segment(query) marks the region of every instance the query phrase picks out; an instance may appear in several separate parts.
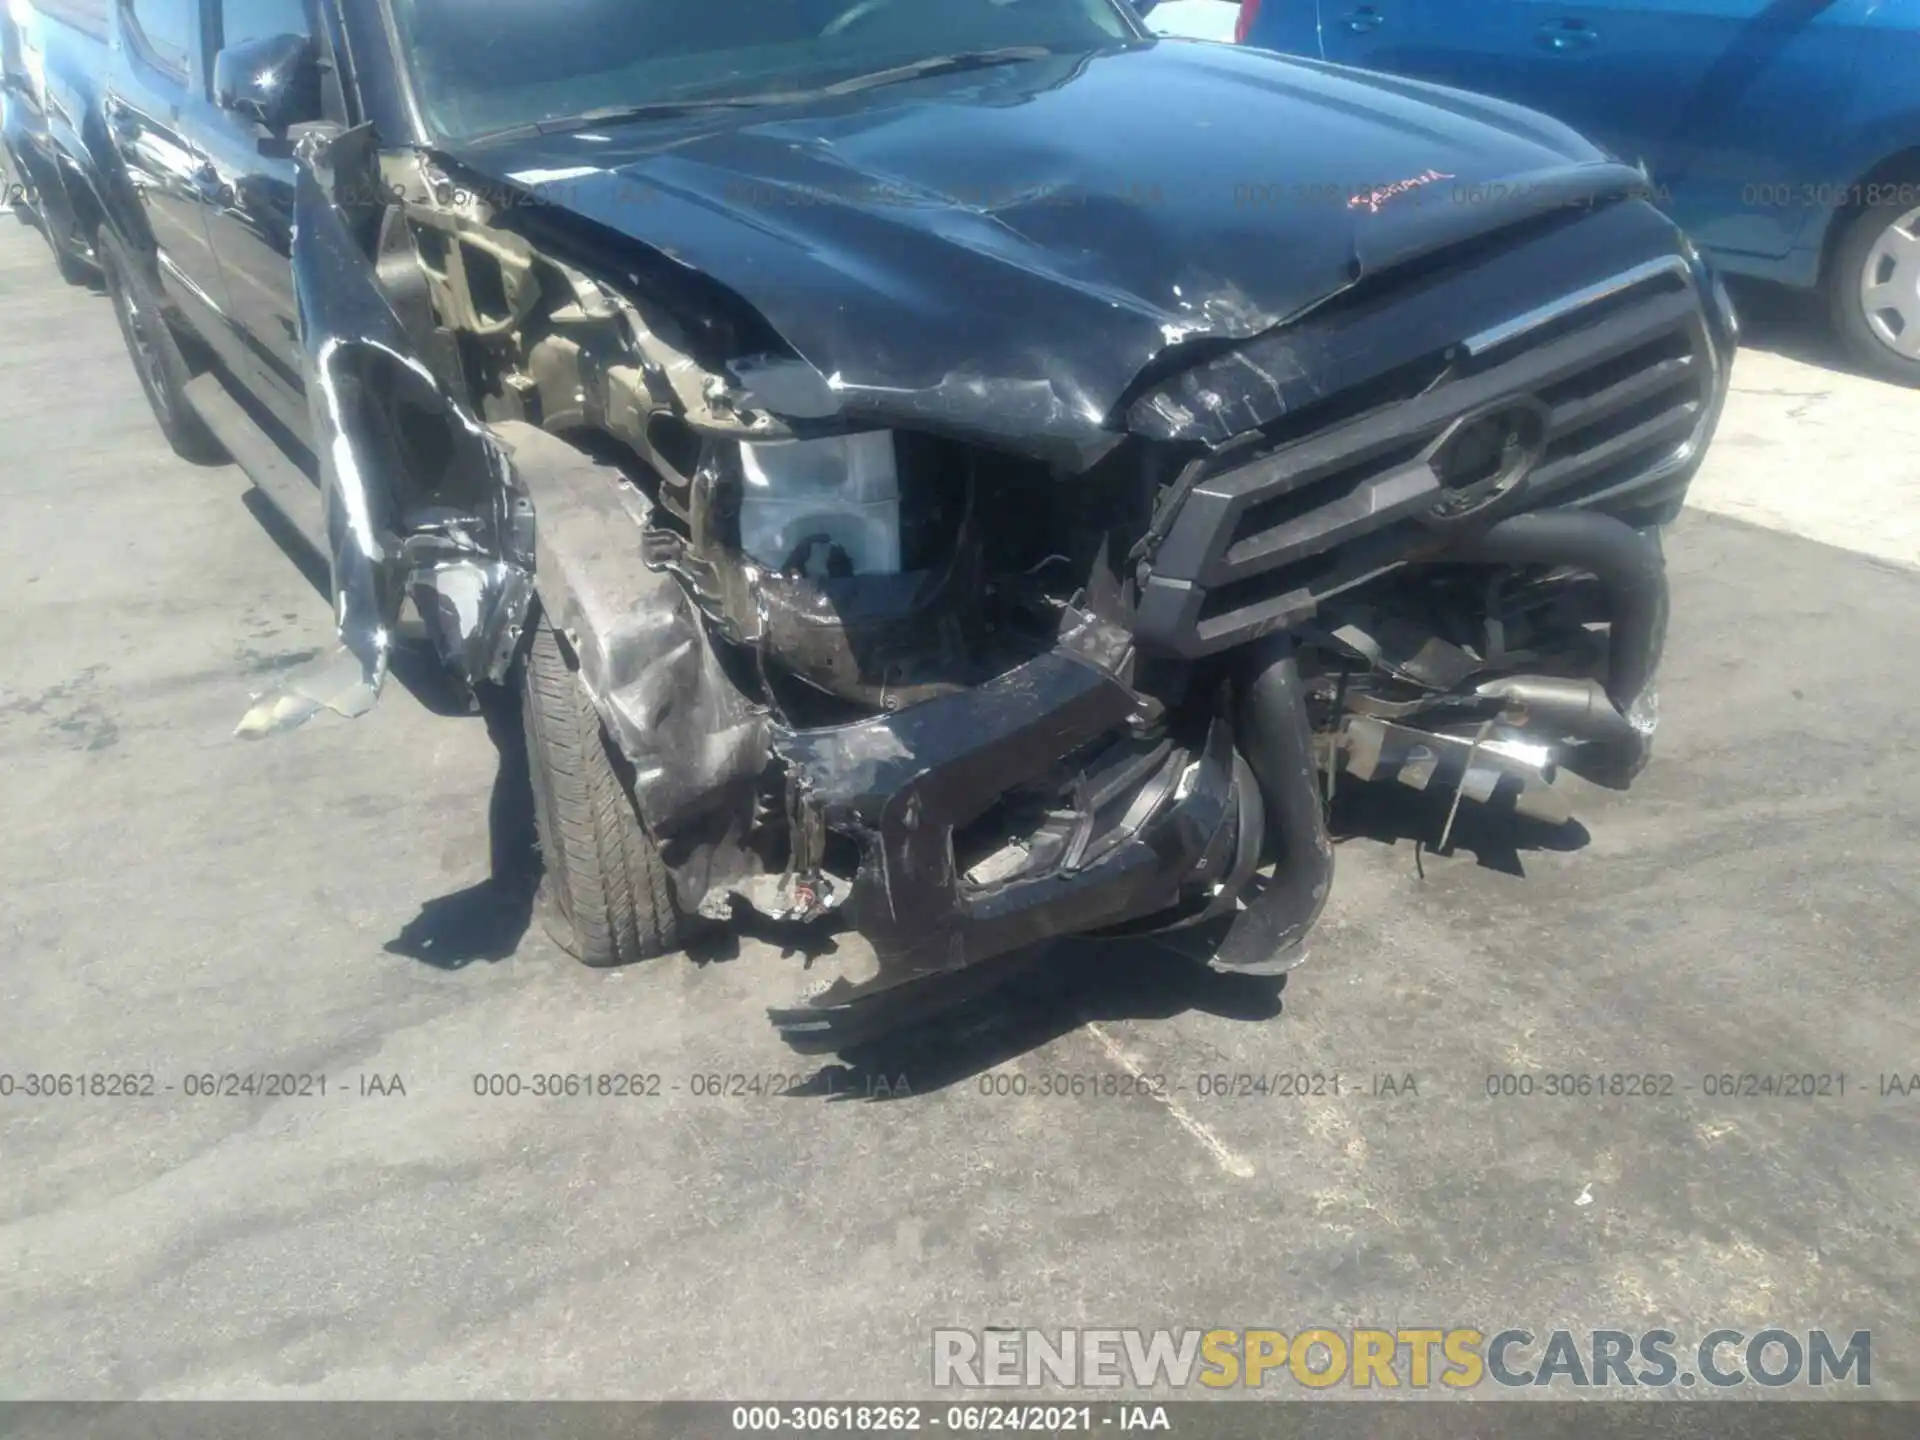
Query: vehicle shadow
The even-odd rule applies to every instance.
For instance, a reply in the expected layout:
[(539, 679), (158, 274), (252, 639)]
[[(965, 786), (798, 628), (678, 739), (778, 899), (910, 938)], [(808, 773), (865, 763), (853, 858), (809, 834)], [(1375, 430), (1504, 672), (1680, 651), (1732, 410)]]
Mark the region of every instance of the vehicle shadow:
[[(1254, 1023), (1281, 1016), (1286, 978), (1217, 974), (1157, 936), (1121, 940), (1069, 939), (1034, 948), (997, 988), (880, 1037), (842, 1050), (788, 1095), (792, 1098), (875, 1102), (904, 1100), (963, 1084), (1092, 1023), (1170, 1018), (1193, 1011)], [(1148, 1085), (1153, 1077), (1129, 1072), (1104, 1059), (1077, 1069), (1113, 1069), (1115, 1085)]]
[[(382, 949), (442, 970), (455, 971), (477, 962), (496, 962), (513, 957), (531, 925), (541, 874), (530, 774), (521, 721), (511, 695), (498, 687), (484, 687), (471, 699), (453, 682), (429, 647), (402, 638), (390, 658), (389, 678), (399, 684), (429, 713), (447, 718), (481, 719), (498, 757), (489, 803), (489, 876), (462, 890), (422, 902), (419, 912)], [(257, 489), (249, 489), (241, 500), (260, 526), (321, 596), (327, 596), (331, 582), (325, 562)]]
[(479, 962), (497, 962), (514, 956), (532, 921), (541, 876), (538, 841), (527, 752), (518, 710), (510, 694), (493, 686), (482, 695), (480, 712), (499, 757), (489, 803), (489, 873), (486, 878), (459, 891), (427, 901), (384, 950), (449, 972)]
[(1863, 378), (1876, 378), (1854, 363), (1832, 329), (1822, 297), (1817, 293), (1731, 276), (1728, 283), (1741, 328), (1740, 348), (1771, 353), (1809, 365)]
[(1418, 793), (1399, 785), (1361, 784), (1336, 792), (1328, 827), (1337, 845), (1363, 839), (1391, 846), (1406, 840), (1435, 855), (1472, 854), (1478, 867), (1525, 879), (1523, 854), (1530, 851), (1569, 853), (1584, 848), (1591, 840), (1590, 832), (1576, 819), (1556, 826), (1495, 806), (1463, 803), (1447, 829), (1448, 796)]
[[(833, 1100), (898, 1101), (961, 1085), (1090, 1023), (1170, 1019), (1193, 1010), (1242, 1022), (1268, 1022), (1283, 1016), (1286, 975), (1265, 977), (1212, 971), (1205, 963), (1225, 939), (1225, 924), (1123, 940), (1069, 939), (1022, 953), (998, 986), (883, 1036), (847, 1047), (826, 1063), (791, 1097)], [(1576, 851), (1591, 842), (1590, 832), (1577, 821), (1552, 826), (1500, 808), (1466, 804), (1456, 816), (1443, 854), (1470, 853), (1481, 867), (1523, 877), (1522, 854)], [(1394, 845), (1406, 839), (1432, 849), (1445, 825), (1446, 805), (1440, 798), (1389, 785), (1355, 785), (1336, 795), (1329, 824), (1336, 843), (1366, 841)], [(1128, 1084), (1123, 1061), (1112, 1066), (1116, 1084)]]

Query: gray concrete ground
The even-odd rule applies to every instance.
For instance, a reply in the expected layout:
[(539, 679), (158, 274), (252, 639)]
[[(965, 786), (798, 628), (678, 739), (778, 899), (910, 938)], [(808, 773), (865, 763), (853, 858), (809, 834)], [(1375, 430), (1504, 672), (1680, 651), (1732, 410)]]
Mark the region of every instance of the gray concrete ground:
[[(126, 1072), (157, 1077), (152, 1099), (0, 1099), (0, 1396), (894, 1396), (927, 1391), (933, 1325), (1673, 1327), (1873, 1329), (1876, 1393), (1918, 1396), (1920, 1100), (1881, 1097), (1879, 1075), (1920, 1071), (1914, 1012), (1920, 781), (1911, 762), (1920, 573), (1708, 512), (1685, 516), (1670, 543), (1677, 589), (1659, 758), (1631, 798), (1583, 794), (1581, 846), (1464, 825), (1453, 857), (1416, 859), (1394, 815), (1342, 846), (1336, 892), (1310, 962), (1283, 986), (1203, 978), (1150, 948), (1093, 947), (1062, 957), (1055, 980), (977, 1008), (859, 1066), (799, 1062), (769, 1033), (759, 1007), (786, 994), (800, 961), (752, 942), (736, 958), (593, 974), (570, 964), (487, 879), (497, 754), (481, 721), (440, 715), (397, 684), (374, 716), (252, 746), (228, 738), (253, 690), (327, 641), (328, 607), (250, 510), (243, 476), (174, 460), (151, 424), (103, 298), (58, 285), (38, 238), (0, 219), (0, 1074)], [(1877, 499), (1915, 491), (1914, 396), (1807, 364), (1808, 332), (1786, 317), (1758, 336), (1704, 490), (1732, 509), (1751, 466), (1817, 491), (1824, 537), (1870, 542), (1901, 524)], [(1653, 1098), (1488, 1098), (1488, 1076), (1566, 1071), (1672, 1075), (1673, 1093)], [(663, 1076), (653, 1098), (481, 1098), (474, 1075), (558, 1071)], [(256, 1071), (326, 1075), (324, 1098), (189, 1098), (188, 1076)], [(1710, 1097), (1705, 1075), (1844, 1072), (1845, 1094), (1812, 1099)], [(1170, 1098), (987, 1094), (1049, 1075), (1166, 1076)], [(1220, 1098), (1202, 1076), (1338, 1073), (1340, 1096)], [(701, 1075), (808, 1076), (808, 1096), (700, 1096)], [(1792, 486), (1768, 480), (1765, 502), (1791, 528)], [(912, 1096), (867, 1104), (866, 1091), (905, 1073)], [(1781, 390), (1829, 397), (1783, 421)], [(1374, 1094), (1378, 1075), (1415, 1078), (1418, 1094)]]

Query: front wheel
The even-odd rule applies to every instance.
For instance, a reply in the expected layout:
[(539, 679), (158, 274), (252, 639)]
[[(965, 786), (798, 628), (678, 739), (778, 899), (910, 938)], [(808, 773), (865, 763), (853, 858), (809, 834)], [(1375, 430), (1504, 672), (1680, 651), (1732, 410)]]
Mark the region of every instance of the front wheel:
[(1911, 386), (1920, 386), (1920, 208), (1884, 205), (1868, 208), (1851, 219), (1838, 244), (1828, 284), (1829, 302), (1835, 327), (1856, 361), (1876, 377)]
[(547, 930), (558, 945), (587, 966), (609, 967), (651, 958), (680, 948), (691, 930), (676, 901), (665, 864), (643, 826), (616, 766), (598, 715), (557, 634), (543, 617), (536, 617), (522, 675), (523, 716), (544, 872), (540, 907)]

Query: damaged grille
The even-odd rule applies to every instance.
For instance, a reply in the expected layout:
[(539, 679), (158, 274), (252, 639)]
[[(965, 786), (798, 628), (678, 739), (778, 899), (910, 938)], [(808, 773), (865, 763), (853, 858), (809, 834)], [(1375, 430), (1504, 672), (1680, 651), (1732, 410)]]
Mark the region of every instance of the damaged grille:
[(1683, 484), (1717, 400), (1717, 361), (1699, 296), (1683, 260), (1657, 260), (1472, 337), (1454, 348), (1442, 376), (1420, 394), (1377, 404), (1344, 418), (1305, 435), (1198, 460), (1178, 484), (1179, 499), (1142, 589), (1136, 631), (1143, 644), (1186, 656), (1206, 655), (1309, 618), (1324, 598), (1445, 545), (1449, 535), (1519, 510), (1576, 505), (1641, 508), (1668, 498), (1663, 482)]

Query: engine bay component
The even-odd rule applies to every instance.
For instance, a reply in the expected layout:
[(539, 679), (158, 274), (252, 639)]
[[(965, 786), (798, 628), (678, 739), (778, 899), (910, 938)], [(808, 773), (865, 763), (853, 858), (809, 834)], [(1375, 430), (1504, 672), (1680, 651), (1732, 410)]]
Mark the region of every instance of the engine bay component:
[(899, 487), (892, 434), (882, 431), (782, 442), (742, 443), (741, 450), (742, 490), (738, 513), (741, 551), (773, 572), (821, 579), (865, 575), (897, 575), (901, 568), (901, 524)]

